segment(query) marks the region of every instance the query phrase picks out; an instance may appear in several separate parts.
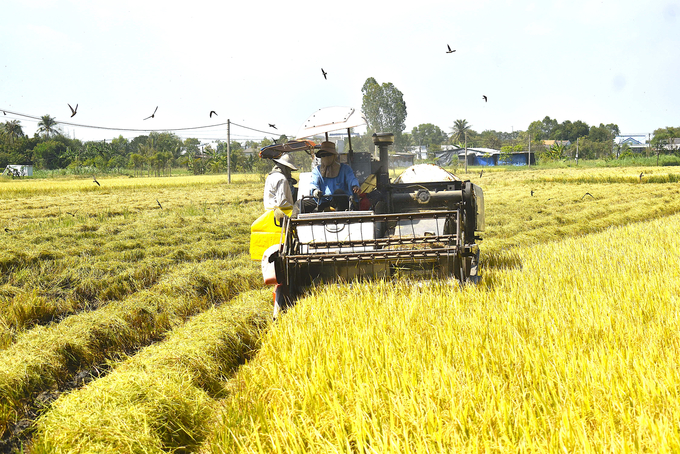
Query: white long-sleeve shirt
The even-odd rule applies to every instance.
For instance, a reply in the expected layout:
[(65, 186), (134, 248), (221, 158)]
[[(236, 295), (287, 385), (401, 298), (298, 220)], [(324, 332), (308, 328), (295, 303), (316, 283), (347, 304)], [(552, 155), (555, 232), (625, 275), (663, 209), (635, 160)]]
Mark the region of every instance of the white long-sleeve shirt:
[(273, 209), (276, 207), (283, 208), (292, 207), (294, 202), (289, 182), (283, 173), (275, 170), (268, 175), (265, 181), (264, 190), (264, 198), (263, 196), (265, 210)]

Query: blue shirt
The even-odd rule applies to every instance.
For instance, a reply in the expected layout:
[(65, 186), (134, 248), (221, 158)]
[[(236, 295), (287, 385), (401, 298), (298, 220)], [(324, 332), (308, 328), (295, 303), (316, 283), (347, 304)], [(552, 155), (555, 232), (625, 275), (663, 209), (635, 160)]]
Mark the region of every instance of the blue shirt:
[(323, 195), (333, 195), (338, 188), (348, 195), (352, 195), (352, 187), (360, 185), (352, 169), (349, 165), (341, 163), (339, 172), (337, 177), (333, 178), (322, 177), (321, 175), (319, 165), (312, 170), (311, 187), (310, 195), (313, 195), (314, 190), (319, 189)]

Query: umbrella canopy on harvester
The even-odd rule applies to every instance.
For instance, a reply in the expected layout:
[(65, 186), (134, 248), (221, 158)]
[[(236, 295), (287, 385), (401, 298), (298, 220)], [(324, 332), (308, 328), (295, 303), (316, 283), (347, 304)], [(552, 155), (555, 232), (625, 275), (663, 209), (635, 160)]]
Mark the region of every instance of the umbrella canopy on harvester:
[(285, 153), (303, 150), (310, 150), (315, 147), (315, 143), (308, 140), (295, 140), (280, 144), (275, 144), (265, 147), (260, 150), (259, 155), (261, 158), (276, 159), (280, 158)]
[(363, 126), (368, 124), (367, 120), (361, 112), (351, 107), (329, 107), (320, 109), (313, 114), (306, 120), (296, 136), (297, 140), (317, 135), (339, 130)]

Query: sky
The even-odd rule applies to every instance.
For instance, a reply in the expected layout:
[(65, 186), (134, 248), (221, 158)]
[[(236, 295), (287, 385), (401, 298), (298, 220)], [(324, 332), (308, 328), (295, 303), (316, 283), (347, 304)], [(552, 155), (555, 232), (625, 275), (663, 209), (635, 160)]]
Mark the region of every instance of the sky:
[[(661, 127), (680, 126), (680, 0), (576, 0), (562, 1), (462, 0), (397, 2), (347, 0), (342, 2), (292, 1), (166, 1), (4, 0), (0, 17), (0, 111), (0, 121), (19, 119), (25, 133), (34, 134), (38, 117), (48, 114), (60, 121), (89, 126), (126, 129), (122, 131), (61, 124), (64, 133), (82, 140), (109, 140), (120, 135), (131, 139), (150, 130), (170, 130), (182, 137), (196, 137), (202, 141), (227, 140), (227, 120), (231, 121), (231, 140), (258, 140), (283, 134), (294, 137), (306, 119), (318, 109), (335, 105), (361, 108), (363, 83), (370, 77), (393, 84), (402, 92), (407, 109), (406, 130), (430, 122), (449, 134), (455, 120), (464, 118), (477, 132), (526, 130), (530, 123), (548, 116), (560, 122), (581, 120), (590, 125), (615, 123), (624, 134), (648, 134)], [(79, 109), (73, 118), (68, 104)], [(457, 51), (446, 54), (447, 44)], [(194, 130), (177, 129), (210, 126)]]

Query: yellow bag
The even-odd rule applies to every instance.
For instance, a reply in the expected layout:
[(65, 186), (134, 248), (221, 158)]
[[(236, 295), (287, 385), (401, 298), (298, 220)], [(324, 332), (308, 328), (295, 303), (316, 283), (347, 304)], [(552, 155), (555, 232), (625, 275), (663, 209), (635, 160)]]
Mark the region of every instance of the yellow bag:
[[(261, 261), (264, 253), (266, 249), (275, 244), (280, 244), (281, 238), (281, 227), (275, 225), (275, 221), (274, 210), (266, 210), (251, 226), (250, 249), (251, 260)], [(292, 212), (292, 207), (280, 209), (289, 217)]]

